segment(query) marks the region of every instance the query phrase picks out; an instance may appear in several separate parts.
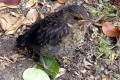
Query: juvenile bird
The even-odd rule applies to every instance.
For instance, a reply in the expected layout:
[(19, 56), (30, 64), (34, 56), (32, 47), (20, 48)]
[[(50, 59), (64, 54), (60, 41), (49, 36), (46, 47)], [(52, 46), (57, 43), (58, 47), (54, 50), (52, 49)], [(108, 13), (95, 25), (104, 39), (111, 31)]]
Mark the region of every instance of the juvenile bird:
[(19, 36), (16, 41), (19, 48), (25, 48), (31, 49), (37, 54), (44, 56), (53, 57), (57, 59), (61, 57), (63, 57), (67, 56), (72, 53), (75, 49), (76, 48), (80, 46), (84, 38), (85, 33), (86, 29), (87, 28), (83, 25), (83, 21), (88, 19), (89, 18), (89, 14), (85, 7), (81, 5), (82, 6), (76, 5), (72, 5), (64, 8), (57, 12), (53, 13), (49, 15), (43, 19), (38, 21), (33, 24), (29, 31), (28, 31), (24, 34)]

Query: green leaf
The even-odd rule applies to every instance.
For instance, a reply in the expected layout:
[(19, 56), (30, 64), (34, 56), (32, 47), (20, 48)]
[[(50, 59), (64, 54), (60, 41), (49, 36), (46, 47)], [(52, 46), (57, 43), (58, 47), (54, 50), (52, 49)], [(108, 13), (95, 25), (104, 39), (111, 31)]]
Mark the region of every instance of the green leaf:
[(120, 56), (120, 51), (118, 50), (117, 50), (115, 55), (116, 57)]
[[(58, 73), (59, 71), (59, 65), (55, 59), (53, 58), (51, 58), (43, 56), (44, 61), (46, 66), (47, 66), (51, 67), (49, 69), (53, 71)], [(48, 71), (49, 74), (53, 76), (54, 80), (55, 78), (57, 75), (57, 74), (50, 71)], [(41, 65), (36, 66), (40, 69), (43, 69)], [(39, 61), (41, 61), (40, 58)]]
[(68, 62), (66, 58), (65, 60), (64, 58), (63, 63), (67, 63)]
[(104, 17), (104, 20), (107, 20), (108, 18), (109, 17)]
[(39, 0), (30, 0), (35, 3)]
[(25, 70), (23, 74), (23, 79), (26, 80), (50, 80), (50, 79), (46, 72), (40, 69), (33, 68), (29, 68)]
[(113, 13), (114, 14), (110, 14), (110, 16), (114, 16), (113, 17), (117, 15)]
[(114, 74), (114, 76), (113, 74), (114, 78), (118, 79), (119, 77), (120, 79), (120, 74)]
[(103, 42), (100, 42), (100, 47), (104, 46), (103, 45)]

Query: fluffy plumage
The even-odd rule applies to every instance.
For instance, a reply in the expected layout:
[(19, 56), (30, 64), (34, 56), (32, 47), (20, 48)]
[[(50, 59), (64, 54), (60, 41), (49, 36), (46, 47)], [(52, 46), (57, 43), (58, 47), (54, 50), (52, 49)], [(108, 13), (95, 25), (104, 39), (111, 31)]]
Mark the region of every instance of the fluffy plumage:
[(78, 20), (81, 20), (88, 19), (89, 15), (86, 9), (82, 6), (75, 5), (71, 5), (71, 6), (66, 7), (57, 12), (51, 14), (43, 19), (36, 22), (32, 25), (31, 29), (24, 34), (19, 36), (16, 41), (17, 41), (17, 46), (24, 49), (26, 46), (29, 49), (33, 49), (34, 52), (40, 55), (42, 55), (52, 57), (57, 57), (55, 58), (66, 56), (72, 53), (75, 49), (75, 48), (79, 46), (84, 38), (86, 27), (79, 25), (80, 21)]

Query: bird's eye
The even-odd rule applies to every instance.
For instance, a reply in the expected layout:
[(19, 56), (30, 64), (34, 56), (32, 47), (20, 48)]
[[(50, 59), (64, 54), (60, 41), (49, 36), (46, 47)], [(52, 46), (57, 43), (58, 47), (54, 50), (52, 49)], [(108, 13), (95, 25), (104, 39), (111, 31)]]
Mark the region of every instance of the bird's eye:
[(75, 21), (76, 20), (78, 20), (80, 19), (76, 16), (74, 16)]
[(82, 17), (80, 17), (74, 16), (74, 20), (82, 20)]

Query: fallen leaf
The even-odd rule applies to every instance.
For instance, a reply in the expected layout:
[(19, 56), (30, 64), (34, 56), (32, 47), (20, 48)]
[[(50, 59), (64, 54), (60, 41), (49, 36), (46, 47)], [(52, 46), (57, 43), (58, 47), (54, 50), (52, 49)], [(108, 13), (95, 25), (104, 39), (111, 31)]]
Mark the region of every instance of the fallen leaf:
[(11, 5), (13, 4), (9, 5), (11, 4), (0, 3), (0, 7), (4, 7), (8, 8), (6, 7), (11, 8), (17, 8), (21, 6), (17, 5)]
[(13, 12), (9, 12), (11, 13), (0, 14), (0, 21), (1, 27), (5, 32), (7, 30), (15, 24), (16, 24), (16, 23), (18, 20), (21, 14), (17, 14)]
[(21, 15), (19, 19), (16, 23), (16, 25), (15, 23), (12, 27), (8, 28), (6, 32), (5, 31), (5, 35), (7, 35), (14, 34), (17, 30), (22, 24), (25, 17), (23, 16), (25, 15)]
[(52, 8), (53, 10), (56, 9), (62, 5), (58, 3), (56, 3), (52, 5)]
[(9, 5), (18, 5), (19, 4), (21, 0), (0, 0), (0, 3), (3, 3)]
[(40, 19), (44, 19), (45, 15), (44, 17), (44, 14), (38, 14), (38, 16), (36, 20), (37, 21), (42, 20)]
[(113, 66), (113, 62), (115, 57), (115, 53), (112, 53), (109, 57), (111, 61), (112, 61), (111, 66)]
[(80, 80), (84, 77), (82, 75), (78, 75), (78, 77)]
[(68, 1), (66, 0), (58, 0), (59, 3), (66, 3)]
[(103, 33), (106, 35), (110, 37), (115, 37), (120, 36), (120, 30), (111, 23), (109, 22), (105, 22), (102, 26)]
[(61, 68), (60, 67), (59, 72), (56, 77), (57, 78), (64, 74), (65, 74), (66, 70), (65, 68)]
[(26, 3), (25, 7), (28, 8), (34, 5), (35, 3), (30, 0)]
[(109, 80), (107, 76), (103, 76), (102, 79), (103, 80)]
[(94, 79), (94, 75), (91, 73), (86, 73), (91, 77), (89, 78)]
[(17, 50), (24, 55), (26, 55), (27, 57), (28, 53), (19, 49)]
[(0, 6), (0, 11), (6, 9), (8, 7), (4, 6)]
[(0, 65), (0, 69), (1, 71), (5, 69), (5, 65), (1, 64)]
[(17, 58), (21, 57), (20, 56), (19, 54), (15, 54), (11, 56), (9, 56), (9, 59), (13, 60), (14, 64), (17, 60)]
[(85, 66), (92, 65), (90, 62), (86, 61), (84, 61), (84, 64)]
[(2, 29), (5, 30), (8, 28), (6, 27), (10, 28), (7, 26), (7, 23), (5, 19), (4, 18), (0, 18), (0, 24)]
[(37, 13), (36, 9), (30, 9), (30, 11), (28, 12), (26, 17), (23, 23), (29, 25), (33, 23), (37, 20), (38, 15), (38, 11)]
[(94, 0), (83, 0), (87, 3), (90, 3)]
[(2, 62), (3, 65), (9, 67), (9, 62), (7, 61)]
[(112, 54), (108, 57), (112, 60), (114, 60), (115, 54), (115, 53)]
[(49, 77), (46, 72), (40, 69), (33, 68), (30, 68), (26, 69), (23, 73), (23, 79), (26, 80), (50, 80)]
[(90, 67), (86, 65), (87, 66), (83, 66), (87, 69), (92, 69)]

